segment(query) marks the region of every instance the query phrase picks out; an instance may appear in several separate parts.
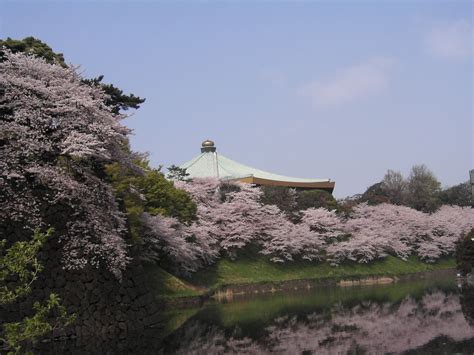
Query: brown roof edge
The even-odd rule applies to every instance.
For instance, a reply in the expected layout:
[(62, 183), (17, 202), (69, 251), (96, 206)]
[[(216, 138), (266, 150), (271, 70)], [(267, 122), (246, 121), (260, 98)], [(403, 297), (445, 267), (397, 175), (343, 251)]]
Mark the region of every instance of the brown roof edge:
[(258, 178), (252, 176), (238, 179), (236, 179), (237, 181), (259, 185), (266, 186), (279, 186), (296, 188), (307, 189), (318, 189), (325, 190), (332, 193), (335, 187), (335, 182), (297, 182), (283, 181), (273, 180)]

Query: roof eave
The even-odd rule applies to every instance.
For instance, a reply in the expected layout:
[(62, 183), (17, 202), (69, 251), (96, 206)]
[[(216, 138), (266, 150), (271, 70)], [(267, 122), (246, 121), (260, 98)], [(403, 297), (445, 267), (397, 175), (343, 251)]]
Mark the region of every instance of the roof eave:
[(269, 186), (277, 186), (297, 188), (306, 189), (318, 189), (325, 190), (332, 193), (335, 187), (335, 182), (331, 181), (325, 181), (303, 182), (285, 181), (265, 179), (252, 176), (247, 177), (234, 179), (239, 181), (258, 185)]

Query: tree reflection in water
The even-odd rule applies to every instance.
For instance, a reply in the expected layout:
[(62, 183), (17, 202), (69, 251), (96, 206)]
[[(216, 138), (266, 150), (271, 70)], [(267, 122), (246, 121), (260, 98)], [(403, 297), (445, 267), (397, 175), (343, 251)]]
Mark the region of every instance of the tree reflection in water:
[(125, 339), (114, 339), (106, 341), (90, 338), (73, 341), (38, 344), (35, 353), (54, 354), (82, 354), (86, 353), (117, 354), (275, 354), (330, 354), (363, 353), (375, 354), (390, 353), (420, 354), (474, 354), (474, 288), (458, 290), (453, 272), (444, 275), (438, 272), (434, 277), (398, 282), (394, 284), (347, 288), (327, 287), (289, 293), (277, 293), (270, 295), (254, 295), (225, 303), (214, 303), (199, 309), (174, 310), (167, 314), (162, 326)]
[(467, 320), (472, 327), (474, 327), (474, 286), (470, 286), (472, 287), (467, 287), (462, 290), (460, 299), (461, 305), (462, 310)]
[(462, 312), (457, 295), (447, 295), (442, 292), (435, 292), (424, 296), (420, 303), (407, 296), (399, 305), (366, 302), (348, 309), (336, 307), (331, 310), (331, 319), (327, 321), (317, 313), (309, 314), (306, 322), (299, 322), (293, 317), (277, 320), (275, 325), (268, 328), (270, 338), (276, 346), (269, 350), (294, 353), (300, 353), (305, 350), (312, 350), (320, 353), (345, 353), (361, 348), (367, 351), (378, 353), (398, 353), (419, 347), (440, 336), (446, 336), (456, 341), (460, 341), (474, 337), (474, 330), (467, 323)]
[[(415, 350), (425, 353), (431, 353), (443, 346), (453, 349), (459, 344), (457, 351), (473, 353), (474, 349), (474, 328), (466, 319), (472, 320), (473, 300), (474, 292), (460, 295), (456, 291), (429, 290), (420, 297), (416, 298), (409, 295), (397, 302), (392, 302), (373, 300), (364, 300), (354, 304), (336, 303), (327, 309), (322, 308), (305, 314), (289, 312), (272, 319), (261, 329), (244, 329), (252, 324), (247, 322), (228, 324), (217, 319), (223, 315), (218, 309), (216, 315), (199, 314), (192, 318), (166, 340), (166, 345), (162, 349), (162, 353), (195, 354), (238, 353), (255, 354), (273, 353), (294, 354), (308, 353), (319, 354), (340, 354), (365, 352), (372, 353), (403, 353)], [(469, 315), (465, 316), (463, 311), (469, 310)], [(211, 314), (217, 310), (207, 309)]]

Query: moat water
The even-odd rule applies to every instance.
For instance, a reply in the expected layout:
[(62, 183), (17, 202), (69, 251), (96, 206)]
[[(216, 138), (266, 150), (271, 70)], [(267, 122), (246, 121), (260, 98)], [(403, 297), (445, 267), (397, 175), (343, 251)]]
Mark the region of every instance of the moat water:
[(418, 354), (474, 354), (474, 290), (459, 287), (454, 273), (444, 272), (385, 285), (342, 287), (335, 286), (281, 293), (235, 297), (231, 300), (210, 303), (202, 307), (167, 311), (162, 327), (148, 330), (138, 338), (122, 340), (106, 344), (80, 343), (49, 344), (49, 350), (53, 352), (91, 353), (164, 354), (381, 354), (389, 353)]

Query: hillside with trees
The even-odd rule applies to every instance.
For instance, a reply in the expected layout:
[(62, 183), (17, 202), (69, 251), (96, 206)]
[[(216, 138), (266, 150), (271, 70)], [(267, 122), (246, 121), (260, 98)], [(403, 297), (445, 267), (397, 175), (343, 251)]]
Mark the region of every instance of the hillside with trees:
[[(75, 66), (66, 66), (63, 55), (54, 53), (49, 46), (31, 37), (20, 41), (8, 39), (1, 42), (0, 77), (0, 154), (2, 158), (0, 162), (0, 276), (2, 314), (7, 314), (14, 322), (4, 323), (2, 342), (15, 349), (23, 342), (54, 330), (53, 324), (58, 324), (57, 310), (65, 310), (57, 294), (51, 292), (54, 287), (69, 305), (68, 312), (76, 312), (82, 301), (73, 295), (83, 293), (87, 297), (96, 297), (99, 289), (79, 289), (83, 281), (103, 284), (107, 279), (109, 290), (126, 287), (134, 298), (131, 287), (123, 284), (124, 274), (129, 269), (140, 246), (138, 218), (144, 212), (176, 217), (183, 221), (193, 218), (196, 206), (184, 191), (176, 189), (159, 170), (149, 168), (145, 155), (130, 151), (128, 140), (130, 130), (120, 122), (127, 116), (121, 112), (130, 108), (137, 108), (144, 100), (133, 95), (126, 95), (114, 86), (101, 83), (102, 78), (91, 80), (82, 77)], [(103, 313), (90, 314), (94, 308), (81, 309), (78, 320), (89, 333), (91, 318), (108, 328)], [(24, 263), (18, 252), (21, 248), (24, 254)], [(33, 300), (42, 303), (32, 309)], [(47, 229), (48, 238), (38, 238), (43, 235)], [(30, 302), (30, 308), (23, 306), (26, 301)], [(21, 305), (22, 312), (14, 311)], [(110, 305), (104, 304), (103, 312)]]
[[(148, 287), (144, 266), (184, 287), (185, 283), (176, 278), (201, 272), (224, 260), (238, 260), (250, 254), (276, 265), (296, 265), (308, 263), (347, 270), (361, 264), (418, 261), (428, 264), (452, 257), (456, 249), (465, 251), (460, 267), (467, 271), (472, 249), (465, 236), (474, 228), (474, 210), (469, 206), (468, 187), (465, 183), (445, 189), (425, 165), (414, 166), (406, 179), (400, 172), (389, 170), (382, 181), (372, 186), (363, 194), (348, 202), (336, 201), (332, 195), (323, 191), (302, 191), (273, 187), (259, 188), (248, 184), (210, 179), (188, 179), (185, 171), (176, 167), (170, 169), (169, 179), (158, 169), (152, 168), (145, 154), (132, 151), (129, 142), (130, 130), (123, 123), (128, 109), (138, 109), (145, 100), (102, 81), (104, 77), (84, 78), (76, 67), (66, 64), (64, 57), (39, 40), (29, 37), (21, 41), (9, 39), (0, 42), (0, 229), (0, 279), (3, 303), (18, 303), (28, 297), (43, 268), (46, 275), (39, 293), (54, 308), (60, 310), (65, 323), (72, 321), (53, 289), (59, 290), (74, 305), (69, 307), (85, 325), (80, 330), (81, 334), (89, 334), (98, 326), (105, 335), (112, 323), (121, 329), (141, 329), (151, 323), (146, 314), (159, 315), (150, 311), (154, 299)], [(17, 265), (9, 261), (19, 247), (29, 251), (27, 260)], [(26, 291), (17, 297), (9, 297), (12, 283), (19, 281), (25, 281)], [(19, 343), (53, 330), (42, 317), (43, 332), (26, 334)], [(112, 308), (121, 306), (117, 318), (109, 319)], [(87, 295), (85, 302), (76, 296), (78, 289)], [(97, 305), (110, 297), (117, 304)], [(88, 308), (88, 316), (81, 318), (82, 307)], [(129, 325), (124, 321), (131, 314)], [(136, 309), (129, 305), (137, 301)]]
[(441, 205), (471, 206), (471, 196), (470, 185), (468, 181), (450, 187), (442, 188), (441, 184), (432, 171), (425, 165), (414, 165), (411, 170), (409, 175), (406, 179), (400, 172), (389, 169), (381, 181), (372, 185), (362, 194), (353, 198), (357, 203), (364, 202), (371, 204), (388, 203), (407, 206), (417, 210), (430, 213), (436, 211)]

